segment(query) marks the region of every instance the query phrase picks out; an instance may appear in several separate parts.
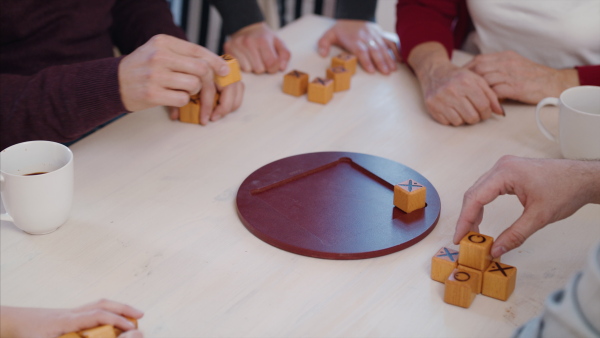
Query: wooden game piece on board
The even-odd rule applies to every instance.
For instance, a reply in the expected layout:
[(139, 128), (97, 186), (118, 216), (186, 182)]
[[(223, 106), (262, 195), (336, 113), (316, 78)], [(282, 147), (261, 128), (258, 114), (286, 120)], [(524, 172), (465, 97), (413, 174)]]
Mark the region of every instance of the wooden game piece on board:
[(509, 265), (497, 262), (492, 262), (484, 273), (483, 277), (482, 294), (486, 296), (505, 301), (510, 297), (515, 288), (516, 282), (517, 268)]
[(333, 67), (342, 66), (347, 69), (350, 73), (353, 76), (356, 72), (357, 64), (357, 60), (356, 56), (353, 55), (348, 53), (342, 53), (332, 58), (331, 62), (331, 66)]
[(458, 255), (458, 251), (446, 247), (442, 247), (432, 258), (431, 265), (431, 278), (436, 281), (444, 283), (452, 271), (457, 267)]
[(482, 271), (483, 271), (488, 267), (492, 259), (490, 252), (494, 240), (492, 237), (474, 232), (470, 232), (460, 241), (459, 256), (458, 264), (466, 266)]
[(327, 69), (326, 74), (327, 78), (334, 80), (334, 92), (344, 91), (350, 89), (350, 86), (352, 74), (348, 70), (342, 66), (337, 66), (335, 67), (331, 67)]
[(323, 104), (327, 104), (333, 97), (334, 85), (334, 81), (330, 79), (326, 79), (317, 77), (312, 82), (308, 84), (308, 99), (309, 101)]
[(423, 208), (426, 206), (426, 187), (411, 179), (409, 179), (394, 186), (394, 199), (393, 201), (394, 205), (403, 211), (409, 213), (415, 210)]
[[(182, 122), (190, 123), (195, 124), (200, 124), (200, 120), (201, 104), (199, 97), (199, 93), (190, 97), (190, 101), (184, 106), (180, 108), (180, 112), (179, 119)], [(214, 98), (213, 109), (217, 106), (220, 95), (216, 93)]]
[(445, 283), (444, 302), (454, 305), (466, 308), (470, 307), (471, 304), (476, 295), (473, 289), (471, 273), (458, 269), (453, 270)]
[(283, 90), (284, 93), (295, 96), (300, 96), (306, 94), (308, 87), (309, 74), (296, 70), (294, 70), (284, 75)]
[(471, 277), (471, 284), (474, 288), (473, 290), (476, 294), (480, 294), (482, 289), (483, 275), (483, 271), (482, 271), (462, 265), (459, 264), (458, 267), (459, 270), (465, 271), (469, 273)]
[(220, 56), (225, 60), (229, 66), (229, 74), (225, 76), (221, 76), (215, 75), (214, 80), (219, 86), (224, 87), (230, 84), (237, 82), (241, 80), (241, 72), (240, 68), (239, 63), (234, 57), (228, 54)]

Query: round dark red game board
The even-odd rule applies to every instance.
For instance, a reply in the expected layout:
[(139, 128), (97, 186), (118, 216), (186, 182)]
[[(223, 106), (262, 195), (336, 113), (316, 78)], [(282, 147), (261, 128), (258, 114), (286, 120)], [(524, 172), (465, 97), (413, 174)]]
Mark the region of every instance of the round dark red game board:
[[(420, 174), (402, 164), (383, 158), (366, 154), (343, 152), (321, 152), (298, 155), (281, 159), (261, 167), (246, 178), (239, 189), (236, 199), (239, 217), (248, 230), (262, 240), (276, 247), (296, 254), (329, 259), (361, 259), (381, 256), (402, 250), (419, 242), (433, 230), (439, 218), (441, 205), (439, 195), (431, 183)], [(411, 178), (427, 188), (426, 207), (407, 214), (393, 205), (393, 186)]]

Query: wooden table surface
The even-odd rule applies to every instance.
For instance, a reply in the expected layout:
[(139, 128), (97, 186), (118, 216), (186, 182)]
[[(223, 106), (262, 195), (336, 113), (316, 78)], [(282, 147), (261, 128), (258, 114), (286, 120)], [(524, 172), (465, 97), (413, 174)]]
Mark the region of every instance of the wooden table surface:
[[(546, 295), (562, 286), (581, 268), (592, 245), (599, 239), (600, 205), (587, 205), (571, 217), (539, 231), (521, 247), (503, 256), (503, 261), (519, 268), (516, 290), (507, 302), (478, 295), (468, 310), (443, 303), (443, 285), (429, 279), (430, 259), (440, 247), (450, 245), (465, 190), (504, 154), (532, 157), (560, 157), (558, 146), (547, 140), (536, 128), (533, 106), (505, 102), (506, 117), (496, 117), (474, 126), (452, 127), (439, 125), (427, 115), (417, 81), (405, 64), (390, 76), (357, 71), (349, 91), (337, 93), (327, 106), (281, 93), (283, 75), (242, 75), (246, 88), (242, 107), (222, 120), (204, 127), (170, 121), (163, 108), (130, 114), (71, 146), (75, 157), (75, 198), (71, 219), (52, 235), (28, 236), (6, 221), (1, 224), (0, 287), (2, 305), (45, 307), (73, 307), (102, 298), (126, 302), (146, 312), (139, 325), (147, 337), (328, 336), (398, 336), (417, 337), (448, 336), (509, 336), (518, 327), (541, 312)], [(317, 151), (339, 151), (365, 153), (397, 161), (419, 171), (438, 189), (442, 207), (438, 225), (428, 237), (410, 248), (379, 258), (345, 261), (326, 260), (296, 255), (270, 246), (253, 235), (240, 223), (235, 206), (236, 191), (244, 179), (259, 167), (284, 157)], [(331, 24), (329, 19), (308, 15), (279, 31), (292, 53), (289, 69), (305, 70), (312, 76), (323, 76), (330, 60), (316, 54), (316, 41)], [(521, 214), (522, 208), (516, 197), (502, 196), (486, 208), (481, 232), (496, 237)], [(459, 52), (454, 59), (459, 64), (466, 62), (470, 56)], [(549, 125), (556, 127), (555, 115), (548, 114)]]

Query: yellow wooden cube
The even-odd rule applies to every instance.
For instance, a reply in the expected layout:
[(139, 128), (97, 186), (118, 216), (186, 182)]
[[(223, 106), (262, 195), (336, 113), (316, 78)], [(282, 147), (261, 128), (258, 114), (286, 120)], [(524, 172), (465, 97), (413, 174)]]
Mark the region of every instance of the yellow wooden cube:
[(492, 259), (490, 252), (493, 242), (493, 238), (485, 235), (474, 232), (470, 232), (460, 241), (459, 256), (458, 264), (466, 266), (482, 271), (483, 271), (488, 267)]
[[(179, 121), (183, 122), (195, 124), (200, 124), (200, 119), (201, 105), (199, 97), (199, 94), (195, 94), (190, 97), (190, 101), (184, 106), (180, 108)], [(217, 106), (220, 95), (216, 93), (214, 98), (213, 109)]]
[(80, 331), (79, 333), (82, 337), (87, 338), (116, 338), (116, 334), (112, 325), (104, 325), (94, 328)]
[(348, 53), (342, 53), (332, 58), (331, 62), (331, 66), (333, 67), (342, 66), (349, 71), (352, 76), (356, 73), (357, 65), (357, 60), (356, 56), (353, 55)]
[(444, 300), (446, 303), (466, 308), (469, 308), (476, 295), (473, 290), (471, 273), (458, 269), (453, 270), (453, 271), (445, 282)]
[(324, 104), (328, 103), (332, 99), (333, 95), (334, 85), (333, 80), (320, 78), (318, 77), (308, 84), (308, 101)]
[(308, 82), (309, 78), (308, 74), (297, 70), (293, 70), (284, 76), (283, 88), (283, 92), (290, 95), (296, 96), (300, 96), (306, 94), (308, 87)]
[(394, 186), (394, 205), (405, 212), (409, 213), (415, 210), (423, 208), (426, 206), (426, 187), (411, 179), (409, 179)]
[(225, 60), (229, 66), (230, 71), (228, 75), (224, 76), (215, 75), (214, 80), (219, 86), (224, 87), (230, 84), (237, 82), (241, 80), (241, 72), (240, 68), (239, 63), (233, 56), (226, 54), (221, 56)]
[(471, 277), (471, 284), (474, 289), (473, 290), (476, 294), (480, 294), (482, 289), (483, 275), (483, 271), (482, 271), (462, 265), (458, 265), (458, 269), (462, 271), (465, 271), (469, 273)]
[(334, 92), (344, 91), (350, 89), (350, 86), (352, 74), (348, 70), (342, 66), (338, 66), (334, 67), (327, 68), (327, 78), (334, 80)]
[(482, 294), (494, 298), (505, 301), (507, 300), (515, 289), (517, 272), (517, 268), (503, 263), (496, 262), (492, 262), (484, 273), (483, 277)]
[(446, 247), (442, 247), (432, 258), (431, 267), (431, 278), (436, 281), (444, 283), (450, 274), (457, 266), (458, 255), (458, 251)]

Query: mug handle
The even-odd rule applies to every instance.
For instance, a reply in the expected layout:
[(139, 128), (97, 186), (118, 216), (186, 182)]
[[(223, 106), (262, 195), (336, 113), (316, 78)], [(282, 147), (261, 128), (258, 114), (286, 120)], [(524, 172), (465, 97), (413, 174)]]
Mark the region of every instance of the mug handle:
[[(14, 221), (11, 216), (7, 213), (1, 213), (0, 216), (0, 220), (5, 221), (13, 222), (14, 224)], [(0, 174), (0, 187), (3, 187), (4, 183), (4, 178), (2, 174)]]
[(540, 116), (541, 109), (545, 106), (550, 105), (559, 106), (559, 99), (557, 98), (552, 97), (548, 97), (543, 99), (537, 104), (536, 109), (536, 116), (535, 114), (537, 124), (539, 129), (546, 137), (552, 141), (557, 142), (559, 142), (557, 137), (548, 131), (541, 121)]

